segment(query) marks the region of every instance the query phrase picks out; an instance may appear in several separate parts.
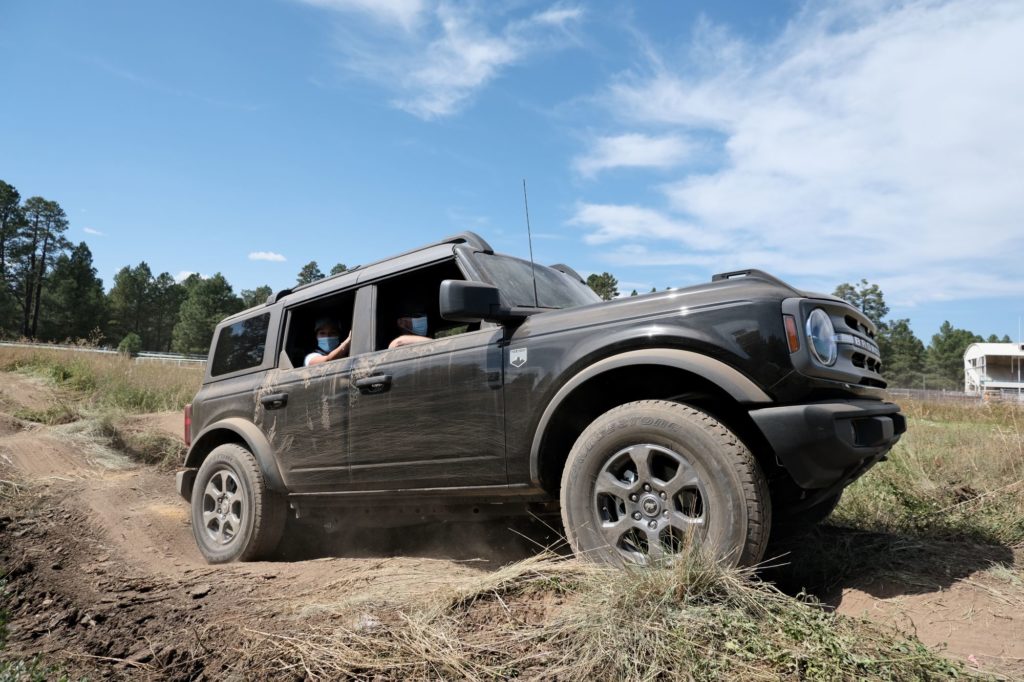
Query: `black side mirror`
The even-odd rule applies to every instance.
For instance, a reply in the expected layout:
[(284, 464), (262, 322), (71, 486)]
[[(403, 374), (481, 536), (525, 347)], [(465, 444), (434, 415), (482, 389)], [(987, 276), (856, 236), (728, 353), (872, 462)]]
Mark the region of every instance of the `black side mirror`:
[(495, 321), (505, 321), (514, 317), (509, 309), (502, 306), (498, 288), (485, 283), (459, 280), (445, 280), (441, 283), (439, 297), (439, 307), (441, 316), (447, 320), (464, 322)]

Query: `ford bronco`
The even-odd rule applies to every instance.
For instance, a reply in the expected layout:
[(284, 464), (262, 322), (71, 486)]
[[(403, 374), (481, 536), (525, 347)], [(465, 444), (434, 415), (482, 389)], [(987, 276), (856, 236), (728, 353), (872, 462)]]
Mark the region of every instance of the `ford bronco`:
[[(727, 565), (752, 565), (762, 559), (773, 523), (786, 527), (827, 517), (846, 486), (883, 458), (906, 428), (899, 406), (886, 401), (875, 325), (859, 311), (836, 297), (802, 292), (757, 269), (718, 274), (707, 284), (602, 302), (568, 265), (543, 266), (495, 253), (485, 240), (469, 232), (271, 296), (261, 305), (225, 319), (216, 327), (201, 389), (186, 411), (187, 458), (177, 476), (177, 491), (191, 503), (191, 525), (200, 550), (210, 563), (264, 558), (278, 546), (287, 517), (329, 512), (351, 523), (382, 518), (401, 508), (422, 516), (437, 511), (501, 510), (505, 514), (560, 511), (569, 545), (580, 556), (618, 564), (654, 562), (696, 542)], [(349, 356), (304, 368), (303, 359), (315, 347), (314, 322), (326, 315), (338, 321), (342, 338), (351, 331)], [(411, 300), (428, 315), (428, 341), (391, 349), (395, 318)]]

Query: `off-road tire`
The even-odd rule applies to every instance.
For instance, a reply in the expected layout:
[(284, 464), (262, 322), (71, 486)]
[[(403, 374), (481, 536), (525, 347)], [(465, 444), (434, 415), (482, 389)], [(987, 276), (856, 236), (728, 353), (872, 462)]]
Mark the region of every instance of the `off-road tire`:
[[(267, 489), (262, 470), (252, 453), (244, 447), (236, 444), (224, 444), (215, 448), (203, 462), (197, 474), (191, 497), (191, 526), (199, 549), (209, 563), (225, 563), (233, 561), (250, 561), (266, 558), (274, 552), (282, 536), (287, 514), (286, 502), (283, 497)], [(239, 516), (230, 515), (235, 502), (225, 501), (226, 514), (219, 519), (216, 510), (216, 502), (209, 493), (216, 493), (218, 484), (238, 503)], [(222, 533), (221, 529), (230, 529), (232, 533)]]
[[(634, 559), (608, 541), (619, 530), (607, 530), (607, 504), (601, 501), (597, 476), (611, 473), (610, 467), (626, 452), (630, 458), (638, 450), (683, 461), (678, 472), (689, 466), (688, 477), (699, 482), (706, 507), (702, 529), (701, 548), (722, 564), (732, 566), (752, 566), (762, 560), (770, 533), (771, 518), (770, 497), (763, 472), (748, 448), (734, 433), (710, 415), (687, 405), (668, 401), (646, 400), (624, 404), (601, 415), (582, 432), (568, 456), (561, 483), (561, 509), (567, 540), (578, 557), (620, 565), (631, 563)], [(635, 484), (644, 513), (655, 513), (656, 517), (643, 516), (637, 522), (645, 533), (651, 521), (669, 523), (675, 497), (671, 487), (652, 473), (650, 493), (645, 493), (642, 479)], [(628, 524), (640, 510), (635, 503), (625, 502), (628, 516), (619, 519)], [(668, 493), (659, 504), (659, 491)], [(662, 545), (668, 555), (673, 548)]]

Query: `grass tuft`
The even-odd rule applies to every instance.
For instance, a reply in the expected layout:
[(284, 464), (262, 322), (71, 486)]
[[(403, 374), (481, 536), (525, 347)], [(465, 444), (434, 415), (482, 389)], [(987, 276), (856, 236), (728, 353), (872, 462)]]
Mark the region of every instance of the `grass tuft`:
[(790, 598), (746, 571), (724, 569), (693, 552), (669, 566), (625, 571), (543, 555), (523, 561), (476, 579), (434, 604), (411, 606), (385, 622), (364, 614), (350, 614), (349, 623), (287, 636), (259, 633), (250, 655), (262, 657), (261, 667), (269, 674), (299, 669), (312, 679), (369, 678), (435, 678), (498, 679), (514, 677), (572, 680), (807, 679), (942, 679), (965, 674), (963, 668), (928, 649), (917, 640), (862, 621), (836, 616), (810, 600)]

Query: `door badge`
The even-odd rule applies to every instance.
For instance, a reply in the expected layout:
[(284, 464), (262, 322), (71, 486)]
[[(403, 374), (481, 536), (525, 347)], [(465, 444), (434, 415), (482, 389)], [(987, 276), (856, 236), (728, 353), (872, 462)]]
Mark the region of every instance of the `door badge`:
[(522, 367), (527, 361), (527, 348), (510, 349), (510, 364), (517, 368)]

